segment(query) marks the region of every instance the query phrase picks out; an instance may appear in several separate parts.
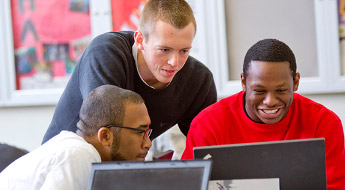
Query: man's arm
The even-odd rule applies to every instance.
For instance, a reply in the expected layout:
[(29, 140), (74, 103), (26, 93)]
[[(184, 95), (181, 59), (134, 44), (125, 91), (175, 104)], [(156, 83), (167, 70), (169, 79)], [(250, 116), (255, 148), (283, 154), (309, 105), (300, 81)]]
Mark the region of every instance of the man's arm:
[(338, 116), (337, 116), (332, 112), (331, 114), (321, 120), (320, 121), (317, 133), (317, 137), (325, 137), (326, 163), (327, 188), (333, 190), (345, 189), (345, 154), (344, 131), (341, 121)]
[[(193, 106), (187, 111), (189, 112), (184, 114), (186, 114), (186, 118), (179, 122), (178, 125), (182, 133), (186, 136), (187, 136), (192, 121), (201, 111), (217, 101), (217, 93), (215, 85), (212, 74), (210, 74), (210, 76), (206, 78), (202, 82), (202, 87), (203, 88), (198, 91), (198, 95), (195, 99), (193, 103)], [(194, 90), (196, 89), (192, 89), (190, 90)]]
[[(128, 63), (132, 61), (132, 56), (130, 50), (122, 44), (127, 43), (121, 38), (112, 38), (111, 36), (116, 34), (109, 34), (107, 33), (98, 37), (96, 42), (88, 49), (83, 56), (80, 61), (80, 65), (78, 73), (78, 81), (80, 89), (81, 94), (83, 98), (87, 96), (91, 91), (99, 86), (107, 84), (115, 85), (124, 88), (126, 87), (126, 80), (128, 73)], [(113, 43), (109, 43), (112, 39)]]

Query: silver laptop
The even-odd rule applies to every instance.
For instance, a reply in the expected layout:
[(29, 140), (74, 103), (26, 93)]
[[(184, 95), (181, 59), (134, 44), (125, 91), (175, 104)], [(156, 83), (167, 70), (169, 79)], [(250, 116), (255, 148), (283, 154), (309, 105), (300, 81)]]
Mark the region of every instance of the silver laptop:
[(212, 169), (210, 180), (223, 180), (246, 179), (265, 179), (279, 178), (280, 189), (326, 189), (326, 177), (325, 154), (325, 143), (323, 138), (317, 138), (313, 139), (291, 140), (255, 143), (237, 144), (216, 146), (198, 147), (194, 147), (194, 157), (197, 159), (209, 159), (213, 160)]
[(212, 161), (210, 160), (188, 160), (184, 161), (178, 160), (173, 161), (159, 161), (137, 162), (110, 162), (96, 163), (92, 164), (91, 174), (88, 186), (88, 189), (97, 190), (106, 190), (110, 189), (115, 190), (134, 189), (163, 190), (206, 190), (208, 185)]

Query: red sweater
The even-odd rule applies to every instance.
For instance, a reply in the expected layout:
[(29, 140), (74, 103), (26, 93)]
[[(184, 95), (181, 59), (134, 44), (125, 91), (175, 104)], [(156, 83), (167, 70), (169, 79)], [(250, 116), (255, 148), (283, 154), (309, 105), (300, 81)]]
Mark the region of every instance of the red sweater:
[(344, 133), (341, 121), (337, 115), (322, 105), (311, 100), (296, 93), (295, 92), (293, 102), (286, 117), (278, 123), (272, 124), (264, 124), (256, 123), (247, 117), (243, 107), (243, 99), (244, 91), (221, 100), (205, 109), (195, 117), (192, 123), (187, 137), (186, 148), (181, 159), (194, 159), (193, 147), (202, 146), (258, 142), (284, 140), (302, 139), (311, 138), (325, 138), (326, 162), (327, 189), (345, 189), (345, 154)]

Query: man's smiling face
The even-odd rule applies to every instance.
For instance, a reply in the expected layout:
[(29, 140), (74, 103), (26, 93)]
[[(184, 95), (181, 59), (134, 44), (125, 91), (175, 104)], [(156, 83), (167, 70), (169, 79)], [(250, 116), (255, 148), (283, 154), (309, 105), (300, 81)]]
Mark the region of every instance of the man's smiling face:
[(298, 89), (299, 79), (299, 74), (298, 72), (294, 81), (293, 79), (292, 72), (289, 66), (290, 62), (273, 62), (255, 61), (251, 61), (250, 66), (247, 72), (247, 77), (245, 81), (242, 73), (241, 77), (242, 87), (245, 92), (245, 109), (250, 119), (257, 123), (272, 124), (276, 123), (285, 118), (293, 101), (293, 93)]

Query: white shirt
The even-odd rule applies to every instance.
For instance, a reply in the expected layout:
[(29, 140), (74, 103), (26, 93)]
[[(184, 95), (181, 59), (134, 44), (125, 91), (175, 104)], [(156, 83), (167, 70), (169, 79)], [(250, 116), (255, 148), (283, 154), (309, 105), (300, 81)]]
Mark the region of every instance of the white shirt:
[(86, 142), (83, 138), (72, 132), (66, 131), (62, 131), (62, 132), (38, 148), (13, 162), (0, 173), (0, 189), (50, 189), (48, 190), (59, 189), (70, 190), (75, 189), (77, 190), (86, 189), (90, 176), (91, 166), (93, 162), (101, 162), (100, 156), (96, 149), (90, 144)]

